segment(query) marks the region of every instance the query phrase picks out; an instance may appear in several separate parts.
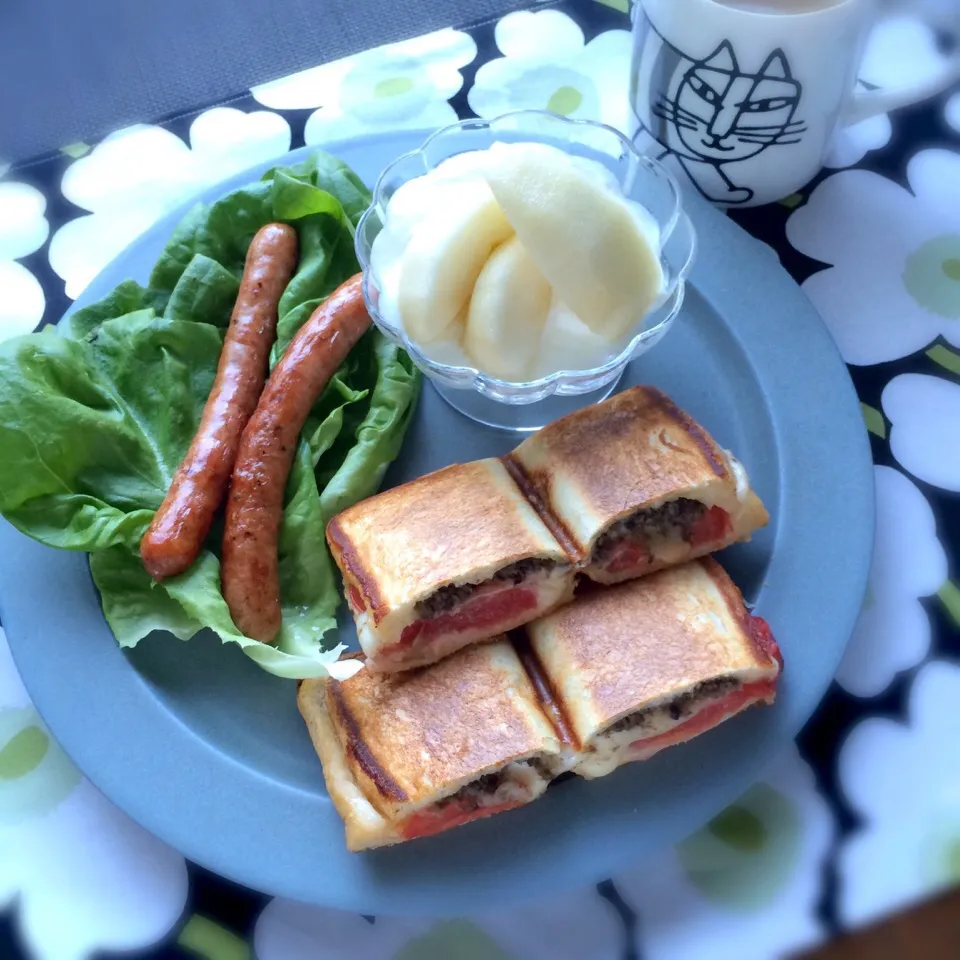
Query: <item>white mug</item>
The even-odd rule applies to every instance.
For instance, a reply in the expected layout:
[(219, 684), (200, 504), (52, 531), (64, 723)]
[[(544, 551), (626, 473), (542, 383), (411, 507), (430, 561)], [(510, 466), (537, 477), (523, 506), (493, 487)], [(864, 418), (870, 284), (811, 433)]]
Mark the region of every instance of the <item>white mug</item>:
[(856, 90), (856, 77), (868, 29), (880, 9), (874, 0), (635, 0), (630, 98), (641, 127), (652, 141), (646, 151), (682, 170), (706, 198), (722, 206), (751, 206), (778, 200), (800, 189), (818, 173), (836, 128), (930, 97), (960, 78), (960, 52), (955, 51), (938, 74), (911, 88), (898, 90)]

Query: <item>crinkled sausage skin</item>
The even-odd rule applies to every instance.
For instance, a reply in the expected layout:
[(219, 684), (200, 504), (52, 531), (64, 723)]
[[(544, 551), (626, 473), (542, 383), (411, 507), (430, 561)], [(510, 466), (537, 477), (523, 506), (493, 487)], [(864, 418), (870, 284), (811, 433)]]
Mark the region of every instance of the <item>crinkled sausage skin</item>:
[(139, 547), (145, 568), (156, 581), (184, 572), (196, 559), (227, 490), (244, 427), (255, 410), (267, 375), (270, 348), (275, 340), (279, 301), (295, 270), (297, 259), (297, 236), (292, 227), (274, 222), (263, 226), (254, 237), (247, 252), (244, 273), (225, 339), (214, 384), (206, 403), (198, 431)]
[(361, 276), (357, 275), (340, 286), (317, 308), (291, 342), (271, 374), (255, 412), (244, 430), (227, 500), (221, 571), (221, 588), (236, 626), (247, 636), (268, 644), (275, 640), (281, 624), (277, 550), (285, 487), (302, 429), (314, 402), (371, 322), (362, 297)]

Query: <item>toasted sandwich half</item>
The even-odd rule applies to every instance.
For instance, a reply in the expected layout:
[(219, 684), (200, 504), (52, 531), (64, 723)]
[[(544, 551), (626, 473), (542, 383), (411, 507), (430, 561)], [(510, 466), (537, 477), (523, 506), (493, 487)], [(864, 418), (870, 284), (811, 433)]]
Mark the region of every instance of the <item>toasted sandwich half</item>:
[(348, 849), (358, 851), (439, 833), (468, 822), (528, 803), (541, 795), (552, 778), (569, 767), (573, 753), (542, 712), (537, 692), (509, 642), (503, 636), (486, 645), (469, 647), (432, 666), (402, 673), (376, 674), (364, 668), (344, 682), (330, 678), (302, 681), (297, 701), (322, 764), (328, 791), (345, 824)]
[(747, 612), (740, 592), (716, 560), (705, 558), (610, 588), (592, 588), (572, 604), (526, 627), (534, 660), (533, 671), (542, 670), (562, 710), (580, 751), (573, 770), (586, 778), (602, 777), (623, 763), (646, 759), (663, 749), (695, 737), (754, 704), (773, 702), (782, 668), (782, 655), (764, 620)]
[(635, 387), (558, 420), (525, 440), (506, 460), (506, 465), (526, 494), (554, 524), (554, 533), (568, 539), (579, 555), (583, 572), (599, 583), (617, 583), (710, 553), (737, 541), (748, 540), (752, 532), (768, 522), (768, 513), (750, 485), (742, 465), (729, 453), (719, 448), (707, 432), (660, 391), (651, 387)]
[(462, 647), (516, 627), (546, 613), (572, 597), (575, 570), (571, 559), (524, 497), (500, 461), (489, 459), (448, 467), (358, 503), (330, 520), (326, 536), (341, 573), (369, 669), (385, 672), (408, 669), (434, 662)]

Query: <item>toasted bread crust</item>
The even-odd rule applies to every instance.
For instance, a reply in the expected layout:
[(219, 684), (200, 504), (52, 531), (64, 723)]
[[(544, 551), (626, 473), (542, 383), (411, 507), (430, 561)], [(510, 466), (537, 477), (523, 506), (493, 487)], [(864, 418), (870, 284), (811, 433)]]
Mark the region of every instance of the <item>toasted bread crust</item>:
[(351, 756), (353, 763), (374, 786), (376, 795), (400, 803), (405, 803), (409, 799), (406, 793), (380, 764), (364, 740), (359, 724), (352, 712), (341, 682), (331, 681), (326, 684), (326, 707), (328, 715), (333, 718), (333, 724), (344, 747), (345, 753)]
[[(731, 517), (731, 532), (720, 544), (710, 542), (698, 547), (691, 547), (682, 562), (686, 562), (704, 557), (737, 542), (749, 541), (753, 532), (769, 523), (769, 516), (761, 499), (750, 489), (740, 506), (740, 510)], [(583, 573), (592, 580), (598, 583), (611, 585), (634, 579), (635, 575), (628, 571), (613, 575), (605, 569), (604, 564), (587, 562), (581, 569)], [(655, 560), (646, 566), (644, 576), (677, 565), (667, 560)]]
[(776, 677), (780, 663), (752, 637), (742, 597), (723, 569), (712, 559), (701, 559), (617, 586), (586, 591), (571, 605), (527, 626), (533, 652), (552, 684), (581, 746), (620, 717), (687, 692), (698, 684), (724, 676), (736, 676), (746, 681)]
[(562, 418), (528, 438), (509, 455), (511, 470), (525, 489), (532, 489), (577, 546), (582, 563), (587, 563), (595, 540), (608, 526), (638, 510), (681, 496), (723, 506), (734, 519), (734, 526), (745, 536), (737, 518), (742, 511), (737, 500), (737, 485), (726, 455), (704, 429), (657, 388), (637, 386)]
[(327, 540), (347, 582), (357, 586), (376, 625), (397, 609), (408, 608), (446, 584), (482, 582), (500, 569), (523, 558), (543, 557), (566, 563), (571, 559), (555, 540), (497, 459), (489, 459), (450, 466), (362, 501), (335, 516), (327, 526)]
[(345, 753), (327, 709), (325, 679), (308, 679), (299, 684), (297, 698), (299, 710), (307, 726), (312, 742), (320, 760), (328, 793), (344, 822), (347, 846), (350, 851), (355, 852), (400, 842), (402, 838), (395, 825), (383, 817), (362, 794), (347, 765)]
[(325, 708), (334, 729), (351, 776), (373, 808), (388, 821), (395, 821), (513, 760), (559, 752), (558, 736), (542, 712), (537, 693), (509, 642), (501, 637), (498, 641), (462, 650), (431, 667), (395, 674), (375, 674), (365, 669), (344, 681), (326, 680)]

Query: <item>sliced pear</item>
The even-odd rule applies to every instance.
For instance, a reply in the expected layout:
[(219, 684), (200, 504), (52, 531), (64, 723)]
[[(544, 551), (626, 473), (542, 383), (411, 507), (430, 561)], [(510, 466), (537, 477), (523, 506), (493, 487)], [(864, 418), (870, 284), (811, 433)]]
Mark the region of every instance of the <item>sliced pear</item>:
[(431, 209), (435, 186), (427, 176), (420, 176), (403, 183), (393, 194), (387, 206), (385, 226), (399, 232), (409, 232), (410, 226), (423, 217), (425, 210)]
[(459, 179), (482, 178), (489, 161), (489, 154), (487, 150), (473, 150), (450, 156), (435, 166), (431, 176), (435, 179)]
[[(440, 178), (434, 173), (428, 176), (421, 176), (402, 184), (391, 197), (387, 209), (386, 225), (405, 234), (407, 238), (415, 225), (426, 218), (439, 215), (450, 208), (451, 204), (456, 204), (463, 191), (462, 181)], [(474, 184), (482, 183), (482, 177), (474, 177)], [(475, 194), (481, 187), (475, 185), (471, 188)]]
[(559, 150), (544, 144), (494, 144), (486, 178), (499, 204), (529, 254), (559, 296), (593, 332), (613, 341), (638, 324), (659, 296), (663, 283), (663, 274), (658, 260), (656, 237), (645, 236), (639, 221), (624, 201)]
[(476, 362), (479, 369), (501, 379), (512, 381), (524, 380), (538, 349), (542, 331), (550, 306), (552, 292), (549, 284), (517, 238), (513, 237), (494, 250), (478, 276), (469, 305), (463, 346)]
[(414, 340), (428, 343), (442, 334), (469, 300), (476, 280), (493, 249), (513, 234), (513, 230), (486, 183), (481, 180), (459, 184), (456, 193), (451, 193), (449, 206), (426, 217), (415, 226), (402, 259), (398, 295), (398, 305), (405, 329)]
[(614, 352), (614, 348), (609, 341), (590, 330), (565, 304), (555, 302), (542, 331), (536, 362), (531, 375), (537, 378), (555, 373), (562, 370), (582, 370), (600, 366), (609, 359)]
[(422, 348), (424, 355), (436, 362), (451, 366), (470, 367), (475, 365), (473, 358), (466, 353), (462, 344), (468, 309), (466, 305), (443, 333), (431, 342)]
[(489, 162), (486, 151), (477, 150), (455, 155), (441, 162), (428, 174), (414, 178), (400, 185), (391, 197), (388, 206), (388, 223), (396, 222), (408, 227), (425, 217), (448, 209), (451, 203), (456, 203), (464, 182), (482, 183), (485, 165)]

